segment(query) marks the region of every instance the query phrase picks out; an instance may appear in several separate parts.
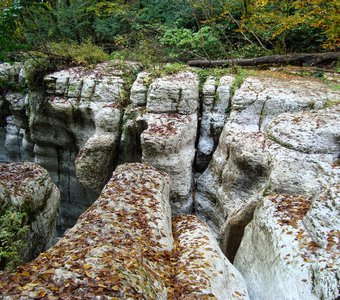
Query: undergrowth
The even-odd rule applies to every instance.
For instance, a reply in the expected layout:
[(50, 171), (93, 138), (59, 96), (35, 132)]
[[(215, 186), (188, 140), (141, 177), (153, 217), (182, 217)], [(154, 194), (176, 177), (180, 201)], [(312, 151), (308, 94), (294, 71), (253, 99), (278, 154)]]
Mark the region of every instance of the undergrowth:
[(18, 266), (22, 261), (20, 253), (25, 244), (24, 242), (24, 238), (29, 229), (29, 227), (25, 224), (27, 216), (26, 213), (20, 212), (18, 211), (14, 212), (8, 209), (0, 218), (0, 270), (11, 270)]

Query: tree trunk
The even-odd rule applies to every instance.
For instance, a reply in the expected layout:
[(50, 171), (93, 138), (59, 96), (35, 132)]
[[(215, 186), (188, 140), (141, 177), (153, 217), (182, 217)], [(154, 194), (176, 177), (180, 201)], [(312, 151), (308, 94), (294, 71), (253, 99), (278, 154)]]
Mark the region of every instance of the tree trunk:
[(242, 66), (262, 66), (285, 65), (308, 66), (324, 65), (335, 62), (340, 58), (340, 52), (329, 52), (327, 53), (303, 53), (284, 55), (277, 55), (265, 56), (256, 58), (248, 59), (239, 59), (217, 60), (210, 61), (208, 60), (196, 60), (188, 61), (188, 65), (194, 67), (200, 67), (204, 68), (215, 67), (226, 67), (235, 65)]

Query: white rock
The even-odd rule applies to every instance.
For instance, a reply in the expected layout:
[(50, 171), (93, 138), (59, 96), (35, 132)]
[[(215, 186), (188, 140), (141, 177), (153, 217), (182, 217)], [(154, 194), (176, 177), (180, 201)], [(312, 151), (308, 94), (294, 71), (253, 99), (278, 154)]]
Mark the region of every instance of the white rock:
[[(27, 163), (9, 163), (0, 165), (0, 186), (6, 189), (1, 193), (10, 197), (6, 201), (6, 206), (10, 208), (14, 211), (22, 211), (27, 213), (28, 223), (30, 229), (25, 239), (25, 249), (22, 249), (22, 256), (25, 261), (32, 259), (50, 246), (55, 236), (56, 220), (57, 210), (59, 205), (60, 197), (59, 191), (53, 183), (47, 171), (38, 165), (25, 162)], [(3, 199), (0, 199), (1, 206), (3, 206)]]
[[(221, 299), (249, 299), (244, 281), (238, 272), (223, 255), (208, 228), (194, 216), (181, 216), (176, 218), (172, 225), (169, 199), (170, 179), (168, 175), (149, 165), (134, 163), (119, 166), (97, 200), (79, 219), (77, 223), (55, 246), (32, 262), (26, 265), (24, 270), (32, 275), (26, 279), (25, 289), (11, 283), (11, 277), (0, 273), (0, 296), (9, 294), (18, 299), (31, 298), (43, 292), (45, 296), (55, 295), (55, 285), (63, 285), (66, 289), (57, 292), (60, 299), (69, 295), (68, 286), (72, 287), (72, 296), (100, 299), (116, 297), (124, 299), (142, 298), (149, 299)], [(26, 275), (18, 268), (12, 275), (18, 278)], [(42, 276), (46, 279), (37, 281)], [(94, 298), (91, 294), (95, 289)]]
[(21, 69), (23, 65), (24, 64), (16, 62), (14, 63), (0, 63), (0, 79), (6, 81), (10, 81), (14, 82), (18, 80), (19, 74)]
[(268, 123), (275, 117), (285, 112), (290, 112), (304, 110), (317, 109), (323, 107), (326, 102), (340, 96), (332, 92), (322, 83), (318, 81), (305, 80), (301, 79), (292, 79), (262, 78), (248, 77), (236, 92), (232, 100), (232, 111), (230, 116), (232, 124), (232, 128), (236, 130), (249, 131), (259, 131), (267, 127)]
[(67, 96), (71, 98), (76, 98), (80, 97), (82, 89), (83, 81), (79, 74), (71, 74), (69, 80), (69, 84)]
[(285, 146), (300, 152), (309, 153), (335, 153), (339, 149), (339, 145), (337, 139), (340, 135), (340, 106), (338, 105), (322, 111), (302, 112), (293, 114), (291, 113), (282, 114), (272, 122), (270, 124), (267, 132), (272, 139)]
[(146, 104), (147, 93), (148, 87), (147, 82), (151, 80), (150, 75), (150, 74), (146, 72), (143, 72), (139, 73), (131, 88), (130, 95), (130, 99), (134, 107), (135, 106), (145, 106)]
[[(336, 232), (339, 232), (339, 208), (333, 205), (339, 201), (339, 188), (337, 194), (325, 192), (314, 199), (311, 208), (309, 199), (302, 196), (276, 195), (266, 198), (263, 202), (255, 211), (253, 221), (246, 227), (245, 234), (235, 259), (235, 265), (245, 278), (251, 299), (334, 299), (339, 298), (339, 288), (340, 262), (336, 248), (340, 241)], [(330, 220), (324, 220), (326, 216), (334, 216)], [(312, 218), (317, 220), (311, 222)]]
[(57, 95), (64, 96), (64, 95), (66, 96), (68, 92), (69, 80), (71, 74), (70, 73), (68, 70), (64, 70), (57, 72), (49, 76), (52, 76), (56, 78), (56, 82), (55, 84), (56, 88), (55, 93)]
[(208, 77), (208, 78), (203, 87), (203, 94), (202, 115), (198, 148), (196, 165), (199, 171), (204, 171), (208, 165), (214, 150), (216, 149), (227, 115), (231, 95), (230, 93), (232, 85), (234, 81), (234, 77), (230, 76), (223, 76), (219, 82), (218, 88), (215, 77)]
[(13, 110), (17, 112), (24, 110), (25, 106), (25, 96), (19, 93), (7, 93), (5, 97), (6, 101), (8, 101), (9, 102), (11, 106), (11, 110)]
[[(312, 103), (325, 103), (328, 90), (321, 85), (316, 85), (320, 90), (313, 91), (308, 89), (310, 84), (303, 81), (293, 81), (291, 86), (286, 82), (282, 82), (282, 88), (287, 89), (287, 96), (282, 92), (276, 80), (272, 80), (272, 86), (269, 86), (269, 79), (256, 79), (252, 78), (246, 80), (244, 84), (236, 94), (232, 101), (232, 110), (230, 118), (225, 125), (221, 135), (219, 144), (208, 168), (198, 180), (196, 196), (196, 211), (211, 227), (220, 239), (222, 248), (231, 260), (242, 237), (244, 227), (252, 218), (252, 213), (255, 206), (262, 201), (262, 196), (269, 192), (296, 194), (311, 196), (318, 194), (324, 187), (328, 179), (333, 176), (333, 163), (336, 158), (338, 146), (339, 130), (338, 106), (334, 105), (327, 109), (308, 111)], [(258, 126), (259, 118), (254, 117), (257, 102), (265, 104), (266, 114), (262, 115), (262, 125)]]
[(220, 300), (233, 299), (249, 299), (246, 285), (244, 280), (237, 270), (227, 259), (222, 252), (208, 227), (201, 221), (194, 216), (184, 215), (175, 218), (173, 222), (175, 241), (175, 246), (178, 250), (178, 257), (177, 266), (179, 269), (176, 273), (175, 280), (179, 286), (182, 285), (188, 286), (188, 292), (183, 292), (182, 299), (191, 299), (188, 297), (193, 296), (197, 299), (205, 299), (204, 297), (210, 296)]
[(147, 100), (147, 110), (151, 113), (177, 113), (189, 115), (197, 112), (198, 106), (199, 91), (198, 84), (198, 80), (196, 74), (186, 71), (156, 79), (152, 82), (149, 88)]
[(75, 165), (77, 177), (84, 186), (98, 192), (101, 190), (109, 174), (113, 167), (113, 160), (116, 154), (115, 152), (117, 145), (119, 134), (114, 134), (107, 133), (103, 134), (95, 134), (90, 138), (87, 141), (84, 147), (80, 151), (75, 161)]
[(124, 80), (119, 77), (106, 77), (100, 80), (96, 80), (96, 84), (95, 87), (94, 92), (91, 99), (94, 101), (99, 102), (109, 102), (118, 103), (122, 100), (123, 86)]
[(172, 182), (171, 195), (172, 207), (173, 213), (185, 213), (191, 211), (192, 207), (191, 189), (192, 183), (192, 168), (195, 152), (195, 144), (197, 125), (197, 117), (195, 114), (191, 115), (169, 114), (146, 114), (142, 116), (142, 120), (147, 123), (148, 127), (141, 135), (142, 155), (142, 161), (150, 164), (161, 170), (165, 171), (170, 175)]
[(115, 106), (110, 103), (103, 103), (103, 105), (99, 105), (97, 104), (91, 103), (90, 107), (91, 107), (93, 114), (93, 120), (95, 125), (96, 131), (96, 133), (109, 133), (109, 132), (113, 133), (117, 135), (119, 134), (119, 127), (121, 115), (121, 110)]
[(85, 101), (86, 99), (88, 100), (91, 98), (94, 92), (95, 88), (95, 84), (96, 84), (94, 79), (95, 77), (90, 75), (83, 77), (83, 83), (81, 92), (81, 96)]

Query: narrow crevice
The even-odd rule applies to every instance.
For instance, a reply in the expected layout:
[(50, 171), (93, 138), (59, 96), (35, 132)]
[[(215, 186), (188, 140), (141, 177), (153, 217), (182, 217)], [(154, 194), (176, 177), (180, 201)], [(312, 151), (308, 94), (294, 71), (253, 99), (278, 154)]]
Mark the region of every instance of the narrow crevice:
[(263, 121), (266, 115), (265, 114), (265, 107), (267, 102), (270, 98), (267, 96), (265, 100), (262, 104), (259, 116), (258, 127), (258, 131), (260, 132), (262, 128)]
[(246, 226), (252, 221), (256, 205), (254, 204), (253, 206), (249, 207), (246, 212), (242, 212), (243, 217), (237, 216), (231, 217), (228, 223), (226, 230), (223, 235), (221, 241), (221, 248), (224, 253), (230, 262), (233, 263), (235, 257), (240, 245), (244, 235), (244, 231)]
[[(67, 196), (70, 201), (71, 199), (71, 174), (70, 165), (67, 170)], [(72, 160), (72, 155), (70, 149), (69, 151), (69, 161), (71, 164)]]
[(20, 127), (18, 127), (17, 134), (17, 138), (18, 154), (18, 159), (21, 163), (22, 159), (22, 157), (21, 153), (22, 149), (21, 150), (22, 141), (22, 137), (20, 133)]
[(61, 179), (61, 165), (62, 161), (61, 156), (61, 151), (59, 147), (56, 148), (57, 156), (57, 182), (56, 184), (60, 191)]

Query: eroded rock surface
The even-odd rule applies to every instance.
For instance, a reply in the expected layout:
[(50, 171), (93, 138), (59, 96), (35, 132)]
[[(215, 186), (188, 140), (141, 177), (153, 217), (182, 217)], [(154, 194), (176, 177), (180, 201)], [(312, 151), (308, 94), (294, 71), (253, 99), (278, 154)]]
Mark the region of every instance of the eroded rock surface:
[(18, 81), (20, 72), (23, 66), (23, 64), (21, 63), (17, 63), (17, 62), (12, 64), (8, 63), (1, 63), (0, 66), (0, 80), (2, 80), (5, 82), (14, 82)]
[(282, 194), (267, 196), (255, 211), (253, 221), (246, 227), (245, 234), (235, 259), (235, 265), (245, 277), (248, 286), (251, 299), (271, 299), (275, 298), (286, 299), (339, 299), (339, 270), (340, 262), (338, 253), (340, 240), (339, 211), (340, 190), (338, 184), (325, 190), (313, 199), (302, 196), (297, 196)]
[[(16, 93), (7, 93), (4, 100), (9, 110), (6, 123), (5, 145), (8, 161), (35, 161), (48, 169), (53, 180), (60, 189), (62, 197), (61, 211), (58, 228), (62, 231), (74, 225), (77, 218), (96, 198), (117, 164), (116, 160), (121, 132), (122, 104), (127, 98), (127, 81), (133, 77), (138, 68), (138, 64), (126, 63), (122, 69), (113, 62), (108, 62), (97, 65), (94, 69), (87, 69), (80, 67), (59, 71), (45, 76), (43, 85), (39, 87), (32, 87), (27, 96)], [(24, 82), (31, 64), (27, 63), (24, 68), (8, 69), (7, 65), (3, 65), (7, 77)]]
[[(297, 230), (296, 238), (306, 238), (310, 247), (314, 242), (317, 255), (327, 257), (334, 249), (328, 249), (337, 235), (337, 203), (332, 200), (315, 200), (329, 188), (331, 180), (336, 179), (340, 136), (339, 102), (340, 94), (321, 81), (277, 74), (272, 77), (260, 75), (246, 78), (240, 88), (236, 86), (240, 79), (229, 75), (220, 77), (209, 76), (205, 82), (199, 82), (195, 70), (189, 69), (155, 79), (151, 73), (140, 72), (134, 81), (134, 64), (125, 65), (126, 72), (110, 62), (99, 65), (91, 70), (76, 68), (60, 71), (46, 76), (42, 90), (32, 90), (27, 97), (12, 92), (0, 99), (2, 125), (6, 124), (7, 134), (0, 133), (0, 139), (4, 141), (11, 160), (33, 159), (48, 169), (53, 179), (59, 185), (64, 201), (60, 210), (64, 229), (73, 225), (77, 216), (94, 200), (116, 165), (126, 162), (146, 162), (167, 173), (172, 183), (169, 188), (172, 215), (194, 212), (209, 225), (229, 259), (233, 260), (243, 237), (245, 226), (255, 218), (247, 230), (236, 260), (250, 285), (255, 299), (268, 299), (278, 284), (279, 297), (285, 299), (284, 286), (278, 283), (286, 278), (276, 276), (273, 287), (261, 293), (274, 271), (274, 267), (267, 263), (260, 266), (260, 250), (263, 237), (269, 261), (273, 252), (280, 257), (284, 254), (273, 241), (291, 236), (290, 231)], [(211, 293), (220, 300), (246, 296), (244, 289), (233, 288), (234, 283), (219, 266), (229, 269), (228, 263), (222, 259), (210, 231), (193, 216), (174, 218), (172, 226), (156, 224), (161, 228), (165, 250), (159, 250), (136, 240), (118, 250), (120, 256), (131, 245), (152, 251), (147, 260), (147, 270), (138, 262), (143, 274), (130, 272), (136, 280), (132, 283), (124, 282), (127, 287), (135, 285), (143, 293), (160, 297), (209, 298)], [(322, 297), (332, 300), (334, 296), (334, 272), (313, 256), (303, 267), (300, 261), (302, 248), (296, 250), (298, 254), (288, 265), (300, 265), (304, 278), (298, 276), (297, 271), (283, 267), (285, 260), (279, 261), (277, 267), (286, 276), (304, 282), (301, 294), (287, 297)], [(308, 210), (296, 223), (277, 227), (278, 216), (272, 212), (282, 206), (297, 202), (291, 206), (297, 210), (309, 202)], [(9, 80), (24, 80), (25, 74), (19, 67), (5, 65), (0, 71)], [(84, 267), (77, 276), (63, 264), (60, 270), (55, 270), (57, 281), (65, 275), (69, 279), (79, 278), (96, 267)], [(132, 229), (123, 229), (132, 236), (138, 226), (128, 218), (118, 217), (111, 211), (107, 217), (115, 219), (112, 226), (120, 227), (118, 220), (124, 220)], [(181, 288), (175, 288), (168, 277), (163, 278), (157, 270), (167, 272), (180, 283)], [(140, 221), (139, 209), (148, 216), (150, 212), (144, 208), (135, 208), (122, 201)], [(204, 272), (189, 276), (200, 262), (209, 261)], [(106, 245), (92, 253), (113, 253)], [(80, 238), (77, 233), (71, 233), (72, 242), (78, 245)], [(117, 179), (109, 187), (123, 194), (125, 189), (112, 185)], [(258, 237), (259, 242), (253, 238), (251, 247), (249, 230)], [(168, 263), (169, 259), (182, 273), (176, 272)], [(105, 209), (95, 206), (94, 210), (106, 215)], [(267, 229), (258, 225), (268, 219)], [(218, 254), (217, 262), (207, 248)], [(137, 253), (131, 251), (133, 259), (138, 261)], [(320, 270), (320, 279), (311, 269)], [(234, 291), (224, 295), (221, 291), (230, 289)], [(86, 278), (83, 285), (91, 283), (91, 278)], [(101, 218), (84, 219), (89, 223)], [(154, 170), (152, 176), (164, 176)], [(334, 260), (333, 268), (338, 268), (338, 261)], [(253, 268), (249, 265), (252, 260), (256, 261)], [(126, 268), (126, 263), (114, 262)], [(286, 251), (295, 251), (294, 245)], [(55, 292), (50, 289), (40, 293)], [(206, 248), (203, 241), (210, 241)], [(184, 280), (189, 278), (190, 282), (186, 285)], [(261, 273), (258, 281), (255, 275)], [(81, 266), (89, 263), (81, 261)], [(130, 257), (122, 256), (124, 261)]]
[(195, 153), (195, 143), (197, 128), (197, 114), (190, 115), (170, 114), (147, 114), (143, 115), (143, 121), (147, 123), (147, 129), (141, 135), (142, 155), (142, 161), (150, 164), (161, 170), (165, 171), (170, 175), (172, 183), (171, 193), (172, 207), (173, 213), (190, 213), (193, 205), (193, 200), (191, 196), (191, 192), (193, 177), (192, 169)]
[(198, 101), (199, 93), (198, 80), (197, 75), (189, 71), (185, 71), (155, 79), (150, 85), (147, 98), (147, 110), (151, 113), (177, 113), (186, 115), (196, 113), (198, 109), (199, 102)]
[(235, 78), (231, 76), (224, 76), (217, 81), (216, 77), (209, 76), (204, 84), (202, 92), (202, 106), (199, 141), (197, 148), (197, 153), (196, 166), (198, 171), (202, 172), (206, 169), (217, 146), (219, 141), (220, 135), (227, 117), (228, 111), (230, 110), (231, 94), (231, 89)]
[[(68, 70), (60, 71), (46, 76), (44, 80), (47, 87), (47, 92), (50, 96), (46, 99), (51, 106), (51, 116), (63, 122), (64, 131), (56, 134), (58, 137), (57, 146), (66, 148), (73, 145), (75, 151), (79, 150), (75, 164), (75, 171), (79, 180), (84, 186), (93, 190), (99, 193), (113, 169), (114, 166), (113, 161), (117, 153), (120, 134), (121, 105), (125, 100), (124, 79), (125, 73), (112, 63), (103, 63), (98, 65), (92, 70), (87, 70), (80, 68), (75, 68)], [(132, 73), (135, 70), (136, 66), (132, 64), (126, 66), (126, 74)], [(47, 120), (47, 126), (51, 123)]]
[(166, 172), (170, 175), (172, 182), (170, 195), (173, 214), (192, 212), (193, 206), (193, 199), (191, 194), (193, 183), (193, 167), (195, 155), (195, 144), (197, 136), (199, 98), (199, 82), (196, 74), (190, 71), (182, 71), (176, 74), (168, 75), (160, 78), (152, 79), (151, 73), (141, 72), (132, 86), (130, 98), (132, 103), (124, 115), (120, 150), (124, 151), (121, 161), (139, 161), (146, 162)]
[(24, 261), (28, 261), (35, 257), (41, 252), (50, 247), (55, 236), (57, 211), (60, 199), (60, 194), (58, 189), (52, 182), (48, 172), (43, 168), (36, 164), (30, 163), (6, 163), (0, 165), (0, 212), (10, 209), (13, 211), (20, 211), (27, 214), (25, 222), (29, 227), (29, 231), (25, 238), (25, 247), (20, 253)]
[(115, 297), (122, 299), (248, 299), (246, 287), (242, 278), (237, 271), (223, 255), (207, 226), (193, 216), (180, 216), (175, 218), (172, 224), (169, 198), (170, 178), (166, 173), (158, 171), (149, 165), (141, 164), (126, 164), (119, 166), (97, 200), (80, 218), (76, 225), (52, 248), (31, 263), (18, 268), (14, 273), (0, 273), (0, 294), (5, 299), (31, 299), (50, 296), (66, 299), (86, 299)]
[(232, 259), (242, 238), (244, 227), (251, 220), (254, 209), (262, 200), (263, 196), (271, 192), (298, 194), (308, 196), (315, 195), (323, 189), (328, 179), (334, 176), (333, 163), (337, 158), (339, 146), (339, 109), (336, 104), (326, 110), (321, 108), (329, 103), (336, 103), (339, 95), (317, 82), (267, 78), (247, 78), (232, 99), (230, 117), (225, 125), (221, 135), (219, 145), (208, 168), (198, 180), (196, 198), (196, 210), (209, 224), (221, 239), (222, 247), (230, 259)]

